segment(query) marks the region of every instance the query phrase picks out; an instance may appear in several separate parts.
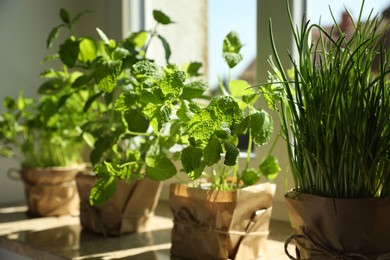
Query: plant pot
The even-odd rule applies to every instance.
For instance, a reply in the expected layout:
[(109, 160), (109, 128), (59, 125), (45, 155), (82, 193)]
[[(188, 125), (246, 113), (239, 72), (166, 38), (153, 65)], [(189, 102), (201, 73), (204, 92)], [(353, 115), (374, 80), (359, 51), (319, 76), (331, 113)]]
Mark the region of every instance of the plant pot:
[(390, 197), (378, 198), (348, 199), (335, 199), (290, 191), (285, 196), (290, 216), (294, 230), (294, 234), (286, 241), (286, 248), (289, 243), (295, 242), (296, 246), (297, 258), (293, 257), (286, 249), (286, 253), (293, 259), (390, 259), (390, 227), (389, 223), (390, 215)]
[(78, 190), (80, 195), (80, 222), (84, 229), (100, 234), (114, 236), (118, 236), (126, 233), (141, 232), (148, 230), (149, 221), (153, 216), (161, 192), (162, 182), (153, 181), (145, 177), (141, 180), (128, 183), (124, 180), (117, 180), (116, 186), (116, 190), (111, 198), (106, 202), (100, 205), (91, 206), (89, 202), (90, 191), (99, 178), (94, 175), (81, 173), (76, 177)]
[(221, 191), (196, 188), (191, 188), (185, 185), (177, 184), (172, 184), (170, 188), (170, 205), (174, 219), (174, 226), (172, 232), (172, 242), (171, 253), (173, 256), (190, 259), (255, 259), (264, 255), (266, 247), (266, 242), (269, 232), (269, 223), (271, 214), (273, 197), (275, 192), (276, 184), (265, 183), (248, 187), (234, 191)]
[(25, 187), (25, 193), (28, 209), (28, 214), (35, 216), (50, 216), (71, 215), (75, 215), (79, 214), (79, 198), (76, 185), (75, 178), (78, 172), (84, 169), (85, 165), (75, 165), (77, 166), (61, 167), (29, 168), (23, 168), (17, 171), (20, 175)]

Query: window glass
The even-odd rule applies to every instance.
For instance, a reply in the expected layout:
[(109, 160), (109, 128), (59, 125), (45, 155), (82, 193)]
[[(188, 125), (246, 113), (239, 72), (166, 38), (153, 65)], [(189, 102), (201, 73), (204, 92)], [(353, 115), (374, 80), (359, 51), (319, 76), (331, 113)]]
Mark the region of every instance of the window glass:
[(214, 89), (218, 84), (217, 75), (223, 80), (226, 80), (228, 76), (228, 67), (225, 63), (222, 57), (222, 46), (223, 40), (228, 33), (233, 30), (239, 34), (241, 41), (244, 46), (242, 49), (242, 53), (244, 56), (244, 60), (236, 67), (231, 70), (231, 74), (232, 78), (238, 78), (255, 59), (256, 57), (256, 0), (208, 0), (208, 50), (209, 68), (208, 72), (211, 85)]

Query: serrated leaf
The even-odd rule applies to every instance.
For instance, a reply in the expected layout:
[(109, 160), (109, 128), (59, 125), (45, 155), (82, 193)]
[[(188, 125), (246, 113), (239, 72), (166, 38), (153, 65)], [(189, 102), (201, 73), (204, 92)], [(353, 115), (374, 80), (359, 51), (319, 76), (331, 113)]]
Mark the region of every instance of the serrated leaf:
[(243, 56), (241, 54), (231, 53), (223, 53), (223, 57), (227, 64), (228, 64), (229, 68), (233, 68), (243, 60)]
[(119, 96), (115, 102), (115, 110), (119, 111), (124, 112), (130, 109), (135, 104), (138, 99), (138, 95), (134, 93), (130, 92), (122, 92)]
[(270, 139), (272, 135), (273, 131), (273, 123), (272, 118), (267, 112), (263, 111), (259, 111), (254, 114), (251, 115), (250, 124), (251, 131), (254, 143), (258, 146), (261, 146), (266, 144)]
[(181, 158), (181, 162), (186, 173), (189, 173), (197, 169), (201, 165), (202, 157), (203, 154), (202, 149), (196, 147), (190, 146), (188, 146), (182, 150)]
[(149, 120), (143, 114), (139, 109), (130, 109), (124, 113), (124, 117), (128, 125), (128, 130), (135, 132), (144, 133), (148, 130), (149, 126)]
[(181, 102), (180, 108), (177, 111), (177, 115), (182, 122), (186, 122), (190, 121), (193, 115), (193, 112), (191, 111), (189, 106), (187, 102)]
[(156, 21), (161, 24), (166, 25), (173, 23), (173, 22), (170, 18), (170, 17), (166, 15), (166, 14), (161, 11), (157, 10), (153, 10), (153, 16), (155, 20)]
[(63, 22), (68, 25), (69, 25), (70, 21), (70, 16), (68, 12), (63, 8), (61, 8), (60, 11), (60, 17)]
[(158, 37), (160, 40), (164, 49), (165, 53), (165, 59), (167, 64), (169, 64), (169, 60), (171, 55), (171, 51), (170, 46), (168, 42), (163, 36), (159, 35), (158, 36)]
[(242, 61), (243, 57), (240, 53), (239, 53), (243, 45), (242, 45), (238, 35), (236, 32), (232, 31), (225, 38), (223, 42), (223, 54), (222, 54), (229, 67), (230, 68), (231, 68), (235, 67), (238, 63)]
[(225, 157), (224, 164), (229, 166), (233, 166), (237, 164), (239, 157), (239, 151), (238, 147), (226, 141), (224, 143), (225, 153)]
[(243, 171), (241, 175), (241, 179), (244, 183), (245, 186), (248, 186), (253, 185), (259, 181), (260, 177), (259, 171), (253, 168), (248, 168)]
[(175, 67), (174, 69), (171, 65), (169, 67), (165, 69), (165, 72), (163, 80), (159, 83), (159, 86), (162, 92), (165, 96), (169, 95), (178, 96), (181, 92), (184, 86), (184, 82), (186, 78), (185, 72), (181, 71), (177, 71)]
[(261, 172), (263, 176), (264, 176), (270, 181), (274, 180), (277, 176), (281, 169), (277, 158), (271, 155), (270, 155), (260, 164), (259, 169)]
[(117, 80), (117, 79), (121, 72), (121, 68), (122, 62), (120, 61), (108, 60), (110, 61), (104, 61), (97, 64), (94, 76), (97, 83), (100, 89), (104, 91), (109, 93), (112, 92), (115, 87)]
[(133, 65), (132, 70), (132, 74), (137, 78), (141, 78), (139, 79), (145, 78), (149, 78), (151, 77), (157, 81), (162, 80), (163, 76), (163, 72), (161, 68), (159, 67), (154, 63), (147, 60), (142, 60)]
[(219, 139), (217, 137), (213, 136), (210, 140), (206, 146), (203, 151), (204, 156), (204, 160), (206, 164), (206, 165), (210, 166), (219, 162), (221, 158), (222, 148), (222, 146)]
[(177, 171), (175, 166), (172, 161), (165, 157), (159, 156), (161, 157), (148, 157), (145, 159), (146, 165), (145, 173), (150, 179), (158, 181), (162, 181), (170, 178), (175, 175)]
[(255, 94), (255, 92), (254, 90), (249, 83), (243, 80), (233, 80), (229, 82), (228, 88), (233, 98), (249, 95)]
[(215, 120), (218, 125), (223, 122), (227, 123), (228, 125), (232, 125), (241, 115), (241, 111), (238, 104), (232, 97), (228, 96), (217, 96), (212, 99), (212, 100), (207, 108), (207, 109), (212, 111), (212, 119)]
[(184, 85), (184, 87), (181, 96), (183, 98), (189, 100), (202, 97), (202, 96), (204, 92), (208, 87), (208, 83), (206, 81), (200, 80), (199, 81), (195, 81)]
[(75, 64), (79, 54), (79, 41), (70, 39), (67, 39), (64, 43), (60, 45), (59, 50), (59, 52), (60, 58), (65, 65), (71, 68), (74, 67)]

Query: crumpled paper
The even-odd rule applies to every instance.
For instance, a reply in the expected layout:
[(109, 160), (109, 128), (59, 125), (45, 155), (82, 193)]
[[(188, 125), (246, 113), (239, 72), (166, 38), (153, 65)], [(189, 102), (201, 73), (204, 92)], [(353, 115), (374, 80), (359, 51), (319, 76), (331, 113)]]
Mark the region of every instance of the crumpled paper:
[[(296, 244), (297, 259), (390, 259), (390, 197), (363, 198), (361, 199), (338, 199), (330, 198), (290, 191), (285, 196), (291, 220), (294, 230), (294, 234), (286, 241), (286, 245), (293, 242)], [(292, 257), (291, 260), (296, 258), (286, 251)]]
[(20, 174), (25, 186), (25, 193), (29, 211), (28, 213), (35, 216), (49, 216), (72, 215), (79, 215), (79, 197), (76, 186), (75, 177), (79, 171), (83, 170), (86, 166), (82, 165), (75, 165), (77, 166), (65, 167), (30, 168), (23, 168), (20, 170)]
[(172, 239), (171, 255), (188, 259), (257, 259), (265, 254), (266, 246), (266, 242), (269, 232), (269, 224), (272, 208), (272, 203), (276, 186), (270, 183), (265, 183), (248, 187), (234, 191), (222, 191), (194, 188), (179, 184), (172, 184), (170, 188), (170, 205), (174, 219), (174, 226), (172, 232)]
[(90, 192), (93, 186), (98, 179), (96, 176), (82, 173), (76, 177), (80, 198), (80, 222), (84, 229), (100, 234), (114, 236), (118, 236), (127, 233), (148, 231), (148, 225), (150, 218), (154, 216), (154, 211), (156, 206), (161, 192), (162, 182), (153, 181), (145, 177), (141, 180), (128, 183), (124, 180), (117, 180), (117, 187), (113, 196), (106, 202), (100, 205), (90, 206), (89, 199)]

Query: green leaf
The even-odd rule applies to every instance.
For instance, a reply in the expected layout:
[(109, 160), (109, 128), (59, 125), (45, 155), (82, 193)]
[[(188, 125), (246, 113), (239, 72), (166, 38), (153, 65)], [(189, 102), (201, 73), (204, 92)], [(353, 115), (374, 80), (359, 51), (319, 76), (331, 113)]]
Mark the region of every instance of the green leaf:
[(121, 72), (121, 67), (122, 63), (123, 62), (119, 61), (109, 60), (111, 61), (105, 61), (101, 62), (96, 65), (95, 75), (95, 79), (100, 89), (104, 91), (109, 93), (112, 92), (115, 87), (117, 80), (117, 79)]
[(80, 46), (80, 42), (76, 40), (68, 39), (62, 44), (61, 44), (59, 48), (59, 52), (60, 58), (65, 65), (71, 68), (74, 66), (78, 57), (80, 49), (79, 44)]
[(186, 76), (185, 72), (176, 70), (177, 69), (175, 66), (171, 66), (169, 65), (165, 70), (164, 78), (163, 79), (160, 83), (159, 85), (162, 92), (165, 96), (169, 95), (178, 96), (181, 92), (184, 87), (184, 82), (186, 78)]
[(201, 177), (203, 172), (206, 165), (204, 162), (201, 162), (200, 166), (193, 171), (192, 171), (186, 174), (188, 175), (188, 176), (191, 180), (195, 180)]
[(228, 88), (233, 98), (249, 95), (255, 94), (255, 92), (251, 85), (246, 82), (247, 81), (241, 80), (233, 80), (229, 82), (229, 84)]
[(165, 59), (167, 64), (169, 64), (169, 60), (171, 55), (171, 51), (170, 46), (168, 42), (163, 36), (159, 35), (158, 36), (158, 37), (160, 40), (163, 46), (165, 53)]
[(119, 111), (124, 112), (130, 109), (135, 104), (138, 99), (138, 95), (132, 92), (127, 92), (127, 91), (121, 93), (115, 102), (115, 110)]
[(148, 130), (149, 126), (149, 120), (143, 114), (139, 109), (130, 109), (124, 113), (124, 117), (128, 125), (128, 130), (135, 132), (144, 133)]
[(77, 88), (82, 87), (89, 83), (92, 78), (90, 75), (82, 75), (78, 77), (77, 78), (72, 84), (72, 88)]
[(273, 131), (273, 123), (272, 118), (267, 112), (263, 111), (259, 111), (254, 114), (251, 115), (250, 124), (251, 131), (254, 143), (258, 146), (261, 146), (267, 143), (270, 139), (272, 135)]
[(88, 99), (84, 105), (83, 110), (84, 113), (87, 112), (95, 100), (103, 95), (103, 91), (99, 92), (95, 94)]
[(61, 8), (60, 11), (60, 17), (63, 22), (68, 25), (69, 25), (70, 21), (70, 16), (68, 12), (63, 8)]
[(219, 162), (221, 158), (222, 148), (222, 146), (219, 139), (215, 136), (213, 136), (208, 143), (204, 149), (203, 153), (204, 155), (204, 160), (207, 165), (210, 166)]
[(116, 48), (114, 52), (113, 51), (113, 56), (114, 60), (120, 60), (125, 59), (128, 55), (129, 57), (130, 53), (127, 49), (121, 48)]
[(202, 150), (199, 148), (191, 146), (188, 146), (182, 150), (181, 159), (182, 164), (185, 171), (187, 173), (191, 172), (195, 170), (200, 167), (202, 159)]
[(161, 23), (159, 24), (167, 25), (173, 23), (173, 22), (170, 18), (170, 17), (166, 15), (166, 14), (161, 11), (157, 10), (153, 10), (153, 16), (156, 22)]
[(145, 160), (146, 164), (146, 168), (145, 170), (146, 174), (150, 179), (158, 181), (162, 181), (170, 178), (175, 175), (177, 171), (175, 166), (172, 161), (167, 158), (162, 156), (157, 156), (159, 157), (147, 157)]
[(100, 176), (98, 177), (100, 177), (98, 181), (93, 187), (90, 194), (90, 204), (93, 205), (97, 205), (107, 201), (107, 200), (111, 198), (114, 193), (116, 189), (116, 177), (109, 174), (106, 167), (103, 165), (97, 165), (99, 166), (95, 167), (94, 172)]
[(235, 67), (238, 63), (242, 61), (243, 57), (240, 53), (239, 53), (243, 45), (242, 45), (238, 35), (237, 33), (232, 31), (225, 38), (223, 42), (223, 56), (229, 67), (231, 68)]
[(97, 28), (96, 29), (100, 37), (106, 45), (110, 45), (110, 41), (108, 37), (106, 35), (101, 29)]
[(222, 125), (220, 123), (224, 122), (229, 125), (231, 125), (235, 123), (241, 115), (241, 111), (238, 104), (232, 97), (228, 96), (217, 96), (212, 99), (212, 100), (207, 108), (209, 110), (213, 112), (212, 114), (212, 118), (218, 125)]
[(154, 63), (147, 60), (142, 60), (133, 65), (132, 70), (132, 74), (137, 78), (141, 78), (139, 79), (145, 78), (147, 79), (151, 77), (152, 78), (158, 81), (162, 80), (163, 78), (163, 72), (161, 68)]
[(279, 163), (277, 158), (271, 155), (270, 155), (260, 164), (259, 169), (261, 171), (262, 175), (266, 177), (269, 181), (273, 181), (281, 170)]
[(97, 164), (100, 160), (104, 152), (108, 150), (111, 146), (110, 142), (105, 137), (101, 137), (95, 142), (94, 147), (90, 154), (90, 160), (93, 165)]
[(58, 38), (59, 32), (62, 27), (64, 27), (64, 25), (60, 25), (55, 27), (54, 27), (49, 34), (47, 40), (46, 39), (46, 44), (47, 48), (50, 48), (52, 45), (54, 40)]
[(148, 37), (148, 33), (144, 31), (139, 32), (133, 33), (126, 39), (125, 40), (125, 44), (124, 44), (126, 47), (126, 43), (130, 43), (133, 48), (139, 48), (143, 47), (146, 43)]
[(157, 105), (163, 103), (163, 101), (161, 97), (157, 91), (149, 90), (150, 89), (145, 89), (141, 91), (139, 97), (139, 102), (143, 104), (149, 104), (149, 103)]
[(181, 96), (183, 98), (189, 100), (196, 98), (200, 98), (208, 87), (208, 83), (206, 81), (200, 80), (198, 81), (194, 81), (188, 84), (185, 84)]
[(241, 179), (244, 183), (245, 186), (248, 186), (253, 185), (259, 181), (260, 177), (259, 171), (253, 168), (248, 168), (243, 171), (241, 175)]
[(202, 66), (202, 63), (198, 62), (192, 62), (187, 65), (185, 70), (189, 77), (196, 77), (201, 75), (201, 73), (199, 71)]
[(84, 63), (88, 64), (93, 62), (96, 59), (97, 55), (97, 51), (98, 47), (96, 42), (92, 39), (88, 38), (82, 38), (79, 45), (79, 51), (80, 51), (77, 59)]
[(234, 145), (226, 141), (224, 143), (225, 153), (225, 157), (224, 164), (229, 166), (233, 166), (237, 164), (239, 157), (239, 148)]
[(181, 121), (186, 122), (190, 121), (193, 115), (193, 113), (190, 109), (188, 102), (181, 102), (180, 108), (177, 111), (177, 115)]
[(62, 81), (64, 80), (60, 78), (54, 78), (45, 82), (39, 87), (38, 92), (40, 94), (52, 94), (60, 92), (66, 85), (66, 82)]

